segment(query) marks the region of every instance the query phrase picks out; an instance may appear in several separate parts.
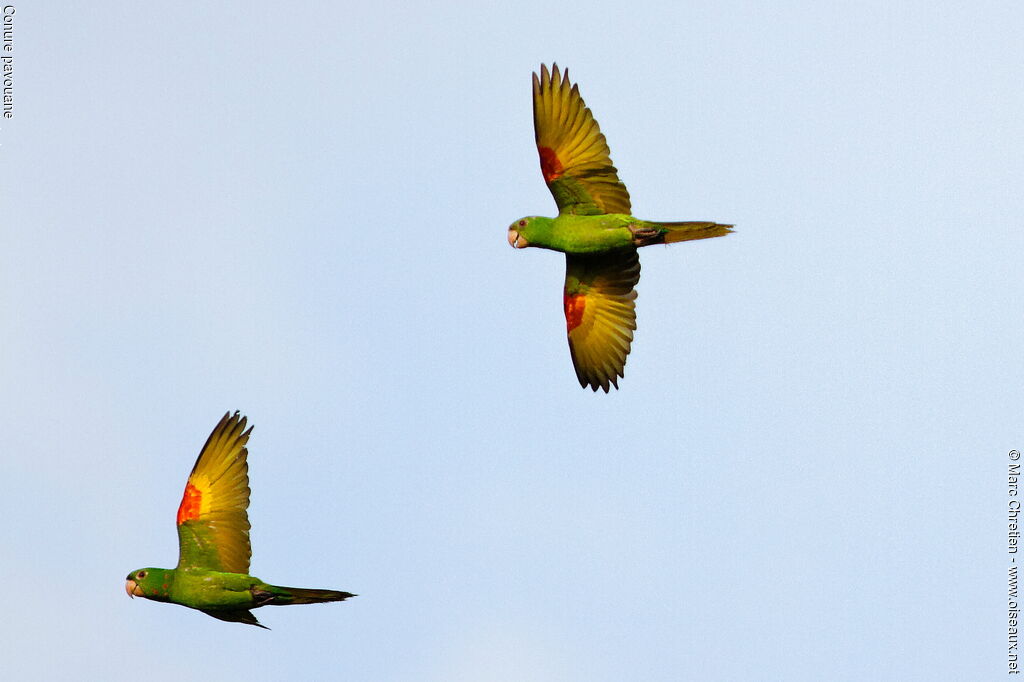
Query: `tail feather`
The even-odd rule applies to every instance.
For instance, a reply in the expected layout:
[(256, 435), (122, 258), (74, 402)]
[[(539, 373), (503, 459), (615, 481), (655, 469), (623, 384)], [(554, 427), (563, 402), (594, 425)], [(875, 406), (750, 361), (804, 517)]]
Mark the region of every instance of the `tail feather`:
[(271, 605), (284, 605), (307, 604), (341, 601), (358, 595), (342, 591), (274, 586), (267, 586), (266, 599), (262, 604)]
[(732, 231), (733, 225), (719, 224), (712, 222), (700, 222), (691, 221), (687, 222), (672, 222), (656, 223), (657, 226), (666, 230), (663, 236), (663, 243), (668, 244), (684, 241), (711, 238), (724, 236)]

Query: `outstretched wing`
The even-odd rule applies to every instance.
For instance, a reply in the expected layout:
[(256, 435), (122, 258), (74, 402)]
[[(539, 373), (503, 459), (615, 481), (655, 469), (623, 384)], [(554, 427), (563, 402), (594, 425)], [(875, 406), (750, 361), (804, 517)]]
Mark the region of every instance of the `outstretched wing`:
[(248, 574), (251, 554), (249, 535), (250, 525), (246, 512), (249, 502), (250, 490), (248, 482), (246, 445), (251, 429), (245, 430), (246, 418), (226, 413), (209, 437), (199, 456), (189, 477), (177, 515), (177, 526), (179, 538), (179, 569), (198, 568), (235, 573)]
[(608, 393), (610, 384), (617, 388), (617, 378), (623, 375), (623, 370), (636, 327), (635, 314), (636, 285), (640, 276), (640, 266), (636, 248), (628, 248), (597, 255), (566, 254), (566, 275), (564, 293), (564, 306), (570, 351), (579, 382), (584, 387), (589, 386), (596, 391), (598, 386)]
[(559, 208), (559, 212), (586, 215), (609, 213), (630, 214), (631, 210), (629, 195), (610, 159), (610, 152), (604, 136), (579, 93), (577, 84), (570, 86), (567, 69), (563, 78), (556, 63), (550, 75), (545, 64), (541, 66), (540, 76), (533, 74), (533, 102), (535, 134), (543, 176)]

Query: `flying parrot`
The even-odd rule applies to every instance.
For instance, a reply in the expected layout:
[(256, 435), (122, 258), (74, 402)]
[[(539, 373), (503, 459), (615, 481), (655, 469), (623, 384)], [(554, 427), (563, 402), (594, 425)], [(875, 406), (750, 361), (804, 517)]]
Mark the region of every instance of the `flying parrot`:
[(246, 429), (246, 418), (226, 413), (212, 432), (201, 451), (188, 479), (176, 518), (179, 542), (179, 560), (176, 569), (144, 568), (133, 571), (127, 576), (126, 589), (129, 596), (173, 603), (199, 610), (217, 619), (262, 627), (250, 609), (268, 605), (286, 605), (341, 601), (357, 595), (341, 591), (273, 586), (248, 574), (251, 551), (247, 510), (250, 494), (247, 471), (247, 441), (253, 428)]
[(581, 386), (608, 391), (622, 375), (635, 328), (635, 287), (641, 275), (637, 247), (724, 236), (733, 226), (704, 221), (672, 222), (651, 222), (632, 217), (629, 193), (617, 175), (606, 140), (575, 84), (570, 85), (567, 69), (563, 77), (555, 63), (550, 74), (545, 64), (539, 75), (533, 73), (533, 105), (535, 136), (543, 177), (560, 211), (556, 218), (533, 216), (521, 218), (508, 228), (508, 241), (513, 248), (538, 247), (566, 253), (566, 270), (563, 301), (571, 357)]

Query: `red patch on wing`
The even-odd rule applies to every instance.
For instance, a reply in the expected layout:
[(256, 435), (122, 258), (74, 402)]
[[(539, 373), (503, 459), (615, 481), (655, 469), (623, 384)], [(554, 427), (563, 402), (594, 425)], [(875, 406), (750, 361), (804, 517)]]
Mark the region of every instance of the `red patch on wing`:
[(563, 303), (567, 326), (567, 331), (570, 332), (581, 324), (586, 305), (586, 297), (582, 294), (565, 294), (563, 298)]
[(186, 486), (183, 498), (179, 507), (177, 515), (177, 524), (180, 525), (187, 521), (199, 518), (200, 512), (202, 495), (201, 491), (190, 482)]
[(546, 181), (549, 182), (560, 177), (563, 171), (563, 166), (553, 149), (546, 147), (539, 147), (539, 151), (542, 173)]

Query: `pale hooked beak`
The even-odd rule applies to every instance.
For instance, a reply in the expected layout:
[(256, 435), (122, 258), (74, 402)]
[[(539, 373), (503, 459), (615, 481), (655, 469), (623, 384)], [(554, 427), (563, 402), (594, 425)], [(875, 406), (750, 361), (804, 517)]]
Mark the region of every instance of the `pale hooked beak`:
[(508, 235), (508, 243), (515, 248), (524, 248), (529, 245), (526, 239), (519, 234), (518, 231), (513, 228), (509, 228)]
[(134, 580), (128, 579), (126, 582), (126, 591), (128, 595), (132, 598), (135, 596), (144, 596), (141, 588), (137, 584)]

